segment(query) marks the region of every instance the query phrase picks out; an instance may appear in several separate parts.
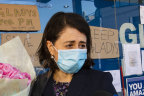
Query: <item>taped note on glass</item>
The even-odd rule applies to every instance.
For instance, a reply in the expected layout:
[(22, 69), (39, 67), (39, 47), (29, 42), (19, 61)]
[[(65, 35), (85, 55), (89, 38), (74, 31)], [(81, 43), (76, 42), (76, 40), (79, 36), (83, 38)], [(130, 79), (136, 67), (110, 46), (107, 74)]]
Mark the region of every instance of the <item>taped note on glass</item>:
[(140, 6), (140, 18), (141, 24), (144, 24), (144, 6)]
[(123, 55), (124, 55), (122, 67), (123, 67), (124, 76), (133, 75), (138, 74), (142, 74), (141, 58), (140, 51), (140, 44), (123, 44)]

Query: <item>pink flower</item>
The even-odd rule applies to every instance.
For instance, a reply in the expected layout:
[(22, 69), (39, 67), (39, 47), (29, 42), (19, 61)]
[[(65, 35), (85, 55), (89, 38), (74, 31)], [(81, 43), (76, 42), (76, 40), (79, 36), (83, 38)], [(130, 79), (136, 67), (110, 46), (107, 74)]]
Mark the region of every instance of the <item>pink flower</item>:
[[(13, 70), (11, 71), (11, 74), (8, 74), (8, 76), (9, 78), (13, 78), (13, 79), (15, 78), (16, 80), (17, 78), (15, 78), (15, 77), (17, 74), (20, 74), (20, 71), (15, 71), (15, 70)], [(18, 79), (20, 79), (18, 78)]]
[(9, 73), (9, 72), (13, 70), (12, 66), (8, 64), (4, 64), (2, 69), (3, 73), (3, 75), (5, 75)]
[(3, 67), (3, 63), (0, 63), (0, 71)]
[(25, 72), (20, 72), (20, 70), (19, 70), (14, 67), (13, 67), (9, 64), (4, 63), (0, 63), (0, 78), (4, 78), (15, 79), (28, 79), (28, 86), (31, 82), (31, 78), (29, 74)]

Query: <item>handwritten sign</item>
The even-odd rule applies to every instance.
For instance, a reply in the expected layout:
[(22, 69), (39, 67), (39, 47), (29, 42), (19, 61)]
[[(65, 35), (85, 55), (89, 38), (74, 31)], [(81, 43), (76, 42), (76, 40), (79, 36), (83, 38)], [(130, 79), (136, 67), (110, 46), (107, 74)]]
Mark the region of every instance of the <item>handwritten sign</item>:
[(1, 34), (2, 39), (1, 37), (1, 42), (2, 44), (16, 37), (17, 36), (19, 36), (28, 53), (31, 58), (32, 62), (34, 66), (40, 66), (40, 64), (38, 58), (35, 53), (36, 53), (37, 50), (40, 43), (42, 37), (42, 33), (26, 33), (28, 34), (24, 33), (5, 33)]
[(91, 31), (92, 43), (91, 58), (96, 59), (112, 58), (114, 58), (119, 57), (119, 53), (118, 40), (118, 31), (114, 29), (106, 28), (91, 26), (90, 27)]
[(126, 80), (127, 84), (126, 82), (127, 86), (127, 96), (144, 96), (144, 77), (135, 77), (133, 78), (127, 78)]
[(9, 31), (36, 31), (41, 29), (39, 17), (38, 11), (36, 6), (34, 5), (23, 5), (7, 4), (0, 4), (0, 30)]

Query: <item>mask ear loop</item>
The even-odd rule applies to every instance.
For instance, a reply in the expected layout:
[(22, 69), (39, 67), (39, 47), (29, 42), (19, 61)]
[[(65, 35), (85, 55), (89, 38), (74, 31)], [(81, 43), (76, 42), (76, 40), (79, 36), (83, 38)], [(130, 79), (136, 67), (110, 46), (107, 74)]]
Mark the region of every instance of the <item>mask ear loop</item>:
[(58, 52), (58, 51), (55, 46), (54, 46), (52, 42), (51, 43), (54, 49)]

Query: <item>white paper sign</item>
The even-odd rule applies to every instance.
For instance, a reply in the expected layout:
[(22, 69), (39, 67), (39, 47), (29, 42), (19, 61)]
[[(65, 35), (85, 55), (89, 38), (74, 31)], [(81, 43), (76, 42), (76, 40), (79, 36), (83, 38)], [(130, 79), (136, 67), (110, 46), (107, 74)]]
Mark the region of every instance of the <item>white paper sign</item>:
[(144, 50), (140, 51), (142, 52), (142, 69), (144, 72)]
[(140, 18), (141, 24), (144, 24), (144, 6), (140, 6)]
[(139, 74), (137, 75), (142, 74), (141, 58), (140, 53), (140, 44), (123, 44), (123, 53), (124, 57), (122, 66), (124, 71), (123, 70), (124, 74), (123, 72), (124, 76)]

